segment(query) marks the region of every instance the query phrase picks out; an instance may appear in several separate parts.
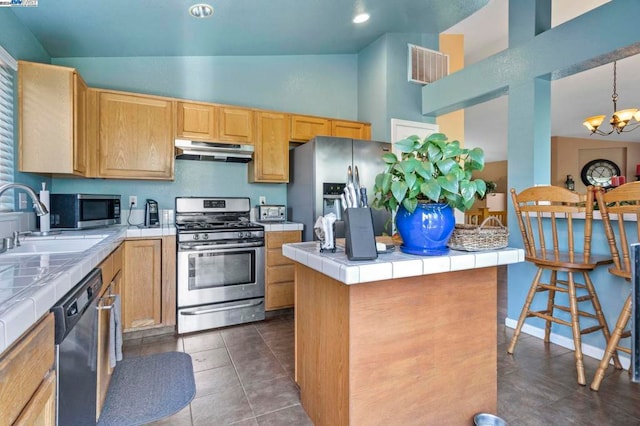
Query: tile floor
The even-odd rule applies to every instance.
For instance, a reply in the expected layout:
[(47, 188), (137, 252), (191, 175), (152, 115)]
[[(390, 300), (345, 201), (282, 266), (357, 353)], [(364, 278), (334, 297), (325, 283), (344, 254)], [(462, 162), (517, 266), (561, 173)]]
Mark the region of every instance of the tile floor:
[[(125, 356), (136, 356), (176, 350), (192, 354), (197, 392), (190, 405), (175, 415), (153, 424), (158, 425), (248, 425), (299, 426), (312, 424), (300, 404), (298, 389), (293, 381), (294, 367), (294, 325), (292, 312), (286, 312), (267, 321), (177, 337), (171, 336), (145, 338), (127, 341), (125, 345)], [(506, 278), (503, 270), (500, 275), (498, 321), (498, 414), (512, 426), (605, 425), (615, 426), (640, 425), (640, 385), (631, 382), (626, 371), (615, 371), (610, 367), (598, 393), (576, 384), (573, 353), (566, 349), (523, 334), (513, 356), (507, 354), (505, 350), (513, 331), (503, 326), (506, 309)], [(585, 357), (586, 379), (591, 380), (598, 364), (597, 360)]]

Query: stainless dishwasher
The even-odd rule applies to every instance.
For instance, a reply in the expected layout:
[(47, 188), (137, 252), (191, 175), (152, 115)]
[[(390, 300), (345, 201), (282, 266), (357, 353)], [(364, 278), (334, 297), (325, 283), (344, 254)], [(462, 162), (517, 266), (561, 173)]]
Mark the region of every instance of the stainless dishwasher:
[(57, 425), (63, 426), (72, 425), (94, 425), (96, 421), (97, 351), (97, 309), (98, 295), (102, 282), (101, 269), (94, 269), (50, 310), (54, 313), (55, 323), (56, 371), (58, 379), (57, 384)]

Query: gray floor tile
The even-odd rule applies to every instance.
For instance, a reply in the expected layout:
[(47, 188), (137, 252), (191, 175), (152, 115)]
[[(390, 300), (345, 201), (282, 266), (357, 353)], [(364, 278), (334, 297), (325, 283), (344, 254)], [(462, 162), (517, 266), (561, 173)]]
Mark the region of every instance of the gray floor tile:
[(193, 422), (195, 426), (204, 425), (208, 426), (215, 425), (227, 425), (242, 420), (254, 418), (254, 416), (247, 399), (241, 387), (233, 387), (224, 392), (219, 392), (215, 394), (194, 399), (191, 403), (191, 407)]
[(226, 347), (219, 331), (215, 331), (213, 332), (200, 333), (183, 337), (185, 352), (190, 353)]
[(218, 349), (206, 350), (190, 354), (192, 358), (194, 372), (197, 372), (210, 369), (228, 365), (231, 365), (231, 361), (225, 348), (220, 348)]
[(267, 381), (248, 383), (245, 387), (245, 392), (253, 410), (256, 416), (288, 407), (296, 404), (300, 404), (299, 390), (290, 377), (281, 377), (276, 379)]
[(236, 373), (235, 368), (231, 365), (228, 365), (197, 372), (194, 374), (196, 387), (196, 397), (200, 397), (220, 392), (222, 392), (231, 387), (241, 387), (239, 379)]
[(188, 406), (183, 409), (177, 413), (171, 416), (161, 420), (152, 423), (149, 425), (158, 426), (191, 426), (192, 424), (190, 406)]
[(294, 406), (290, 407), (260, 416), (256, 417), (259, 426), (313, 426), (313, 424), (302, 407), (299, 404)]

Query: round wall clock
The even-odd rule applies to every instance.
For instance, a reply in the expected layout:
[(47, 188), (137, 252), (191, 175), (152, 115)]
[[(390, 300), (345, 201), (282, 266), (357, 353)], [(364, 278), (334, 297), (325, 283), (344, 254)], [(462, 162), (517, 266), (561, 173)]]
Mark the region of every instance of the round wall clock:
[(621, 171), (617, 164), (610, 160), (602, 159), (596, 159), (585, 164), (581, 171), (581, 180), (586, 185), (598, 185), (604, 187), (609, 187), (611, 184), (611, 176), (620, 176)]

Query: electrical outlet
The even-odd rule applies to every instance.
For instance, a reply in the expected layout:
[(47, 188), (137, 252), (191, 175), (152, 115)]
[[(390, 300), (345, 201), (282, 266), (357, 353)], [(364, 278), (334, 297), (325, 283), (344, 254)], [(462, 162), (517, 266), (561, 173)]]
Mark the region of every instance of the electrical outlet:
[(129, 196), (129, 207), (132, 208), (137, 207), (137, 196)]
[(261, 205), (265, 205), (266, 203), (266, 197), (264, 196), (260, 196), (259, 199), (259, 204)]
[(19, 209), (26, 209), (27, 207), (27, 194), (23, 192), (20, 192), (19, 195)]

